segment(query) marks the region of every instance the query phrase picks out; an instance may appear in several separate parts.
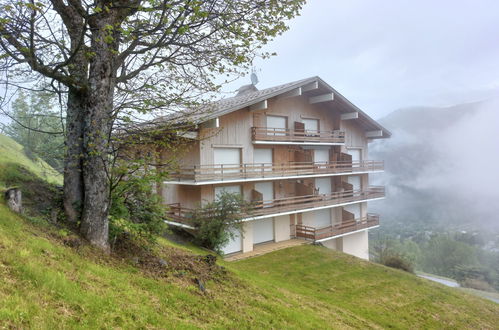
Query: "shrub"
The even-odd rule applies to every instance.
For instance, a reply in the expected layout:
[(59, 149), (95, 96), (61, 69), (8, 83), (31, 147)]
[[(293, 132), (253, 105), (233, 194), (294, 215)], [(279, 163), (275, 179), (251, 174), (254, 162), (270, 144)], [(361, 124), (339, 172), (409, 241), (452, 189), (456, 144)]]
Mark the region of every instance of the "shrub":
[(403, 270), (410, 273), (414, 273), (413, 267), (411, 263), (400, 256), (398, 255), (391, 255), (386, 257), (382, 260), (382, 264), (389, 267)]
[(460, 281), (459, 282), (461, 286), (478, 290), (493, 292), (495, 291), (493, 287), (487, 282), (486, 281), (474, 278), (465, 278), (464, 280)]
[(155, 241), (155, 237), (163, 233), (166, 229), (164, 218), (166, 210), (161, 200), (160, 196), (153, 192), (151, 181), (146, 177), (140, 175), (135, 177), (129, 177), (118, 184), (112, 192), (112, 201), (109, 220), (109, 235), (112, 248), (114, 248), (116, 243), (131, 240), (141, 246), (145, 246)]
[(216, 200), (197, 209), (190, 215), (192, 222), (196, 228), (194, 235), (194, 242), (197, 244), (215, 251), (221, 254), (224, 246), (228, 244), (230, 240), (234, 238), (237, 232), (243, 234), (243, 223), (240, 221), (244, 214), (247, 216), (250, 212), (250, 204), (244, 200), (240, 194), (235, 194), (226, 192), (222, 192), (217, 196)]

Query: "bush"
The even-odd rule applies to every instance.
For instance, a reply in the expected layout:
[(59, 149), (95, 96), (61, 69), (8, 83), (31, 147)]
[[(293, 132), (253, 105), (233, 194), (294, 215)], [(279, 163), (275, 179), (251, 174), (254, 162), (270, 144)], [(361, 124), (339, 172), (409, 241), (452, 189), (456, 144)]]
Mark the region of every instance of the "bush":
[(164, 219), (166, 210), (161, 200), (160, 196), (153, 192), (152, 186), (150, 180), (143, 176), (128, 177), (127, 180), (121, 181), (113, 190), (109, 221), (109, 235), (112, 249), (117, 243), (132, 240), (137, 244), (144, 247), (155, 241), (155, 237), (162, 234), (166, 229), (166, 225)]
[(413, 267), (411, 263), (400, 256), (396, 255), (386, 256), (382, 261), (382, 264), (389, 267), (403, 270), (410, 273), (414, 273)]
[(487, 282), (486, 281), (474, 278), (467, 278), (459, 282), (462, 287), (470, 288), (478, 290), (493, 292), (495, 291), (493, 287)]
[(228, 244), (230, 240), (234, 238), (237, 232), (243, 234), (243, 223), (240, 221), (243, 215), (248, 215), (250, 210), (250, 204), (244, 200), (240, 194), (236, 194), (225, 192), (221, 192), (215, 201), (207, 204), (195, 210), (191, 215), (192, 222), (196, 228), (194, 235), (194, 243), (215, 251), (221, 254), (224, 246)]

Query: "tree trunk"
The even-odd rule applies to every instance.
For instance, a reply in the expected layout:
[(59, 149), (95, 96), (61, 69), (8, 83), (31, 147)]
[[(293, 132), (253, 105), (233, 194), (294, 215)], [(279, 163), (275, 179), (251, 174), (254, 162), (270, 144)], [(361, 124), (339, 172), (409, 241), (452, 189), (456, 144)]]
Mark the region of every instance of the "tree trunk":
[(83, 143), (83, 133), (85, 106), (85, 99), (83, 94), (71, 87), (68, 92), (66, 127), (66, 151), (64, 163), (64, 198), (63, 202), (64, 208), (68, 221), (74, 223), (80, 220), (84, 197), (84, 190), (82, 165)]
[(115, 77), (112, 61), (109, 61), (110, 53), (107, 47), (96, 47), (97, 51), (90, 64), (89, 86), (84, 129), (84, 156), (83, 169), (84, 191), (84, 201), (81, 228), (82, 234), (94, 245), (109, 252), (108, 235), (108, 217), (110, 204), (109, 181), (107, 174), (107, 165), (109, 141), (112, 125), (112, 118)]
[[(76, 224), (81, 219), (84, 197), (83, 166), (83, 154), (84, 120), (86, 105), (86, 90), (75, 86), (68, 89), (67, 111), (66, 118), (66, 152), (64, 162), (64, 190), (63, 205), (68, 221)], [(76, 15), (75, 15), (69, 30), (71, 45), (71, 51), (75, 52), (74, 61), (75, 64), (69, 67), (71, 75), (80, 86), (84, 86), (88, 78), (88, 60), (85, 54), (85, 48), (81, 44), (81, 39), (84, 32), (84, 21)]]

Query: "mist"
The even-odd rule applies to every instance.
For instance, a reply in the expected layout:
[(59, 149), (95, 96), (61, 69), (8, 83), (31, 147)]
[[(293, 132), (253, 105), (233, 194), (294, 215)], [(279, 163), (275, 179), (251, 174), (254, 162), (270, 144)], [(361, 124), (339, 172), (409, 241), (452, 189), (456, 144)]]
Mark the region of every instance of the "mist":
[(387, 185), (387, 200), (370, 203), (372, 210), (381, 214), (386, 222), (405, 223), (415, 221), (443, 225), (455, 230), (469, 230), (493, 228), (499, 229), (499, 99), (444, 108), (430, 108), (420, 107), (398, 110), (380, 120), (393, 134), (391, 139), (373, 142), (370, 146), (370, 158), (385, 160), (386, 173), (373, 179), (373, 183), (383, 184)]

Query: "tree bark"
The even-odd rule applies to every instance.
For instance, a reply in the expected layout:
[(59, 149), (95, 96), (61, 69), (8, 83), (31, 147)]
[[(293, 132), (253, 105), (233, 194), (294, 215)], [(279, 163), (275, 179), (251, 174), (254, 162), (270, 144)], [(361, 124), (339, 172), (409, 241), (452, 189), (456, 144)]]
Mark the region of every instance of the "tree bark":
[(71, 44), (71, 51), (74, 55), (74, 61), (73, 65), (69, 66), (69, 71), (75, 82), (75, 86), (69, 87), (68, 92), (66, 120), (66, 150), (64, 162), (64, 190), (63, 205), (68, 221), (75, 224), (81, 220), (84, 199), (83, 164), (83, 154), (84, 120), (87, 98), (85, 87), (88, 77), (88, 60), (85, 54), (85, 47), (82, 42), (85, 31), (84, 20), (70, 7), (64, 7), (63, 12), (68, 11), (72, 13), (71, 17), (63, 15), (63, 19), (67, 23)]
[(84, 135), (84, 150), (83, 173), (84, 193), (83, 212), (81, 220), (81, 233), (91, 244), (109, 252), (108, 237), (108, 218), (110, 201), (109, 194), (109, 183), (107, 175), (106, 163), (106, 159), (108, 155), (108, 137), (110, 129), (111, 119), (110, 113), (112, 109), (113, 86), (109, 85), (109, 79), (97, 79), (91, 76), (89, 80), (94, 80), (91, 84), (85, 118)]
[[(92, 43), (92, 49), (95, 53), (90, 62), (87, 100), (84, 131), (84, 156), (83, 169), (84, 191), (84, 201), (81, 228), (81, 232), (90, 243), (104, 250), (109, 252), (108, 234), (109, 228), (108, 219), (110, 203), (109, 180), (107, 173), (107, 162), (109, 155), (109, 142), (113, 121), (112, 115), (114, 94), (116, 82), (116, 75), (112, 50), (118, 48), (116, 43), (107, 44), (101, 41), (105, 37), (103, 28), (93, 30), (95, 34)], [(99, 21), (103, 26), (105, 21)]]
[(83, 134), (85, 107), (85, 98), (83, 94), (71, 87), (68, 92), (66, 127), (66, 151), (64, 163), (64, 198), (63, 202), (64, 208), (68, 221), (72, 223), (77, 223), (80, 219), (83, 206), (84, 196), (83, 170), (82, 166), (83, 144)]
[(107, 78), (102, 79), (90, 76), (91, 86), (85, 119), (84, 136), (84, 154), (85, 156), (83, 164), (84, 200), (81, 227), (81, 231), (85, 238), (92, 244), (106, 251), (109, 251), (108, 238), (108, 218), (110, 201), (109, 194), (109, 181), (107, 176), (106, 161), (108, 154), (108, 138), (110, 131), (111, 122), (112, 100), (114, 87)]

